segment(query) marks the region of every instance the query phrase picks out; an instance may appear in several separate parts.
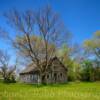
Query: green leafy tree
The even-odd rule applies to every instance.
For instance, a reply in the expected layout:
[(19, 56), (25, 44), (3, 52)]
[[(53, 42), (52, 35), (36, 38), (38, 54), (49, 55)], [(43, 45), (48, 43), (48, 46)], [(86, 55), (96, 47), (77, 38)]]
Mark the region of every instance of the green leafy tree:
[(100, 31), (96, 31), (98, 32), (94, 33), (94, 35), (92, 39), (87, 40), (84, 42), (84, 46), (87, 52), (91, 54), (93, 55), (91, 56), (95, 56), (99, 61), (100, 59)]
[(74, 81), (80, 79), (80, 75), (79, 72), (80, 68), (78, 67), (80, 67), (78, 62), (77, 62), (73, 59), (72, 58), (73, 54), (72, 56), (73, 52), (73, 48), (72, 48), (67, 45), (64, 45), (60, 48), (62, 49), (59, 49), (57, 53), (59, 53), (57, 55), (59, 56), (61, 60), (67, 68), (68, 70), (68, 80), (70, 81)]
[(82, 75), (81, 80), (86, 81), (94, 81), (94, 69), (91, 61), (87, 60), (84, 60), (82, 63), (81, 75), (81, 77)]

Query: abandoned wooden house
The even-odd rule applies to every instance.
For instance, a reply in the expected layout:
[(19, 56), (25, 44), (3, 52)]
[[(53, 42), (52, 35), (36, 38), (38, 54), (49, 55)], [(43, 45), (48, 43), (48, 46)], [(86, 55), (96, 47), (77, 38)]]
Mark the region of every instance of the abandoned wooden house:
[[(45, 83), (48, 83), (46, 84), (51, 83), (63, 83), (67, 82), (67, 69), (57, 57), (56, 57), (52, 58), (52, 59), (46, 72), (47, 72), (45, 76)], [(37, 65), (31, 64), (27, 67), (25, 67), (27, 68), (23, 70), (20, 74), (20, 78), (21, 82), (30, 83), (37, 83), (35, 84), (40, 83), (42, 82), (41, 79), (38, 67), (35, 66)]]

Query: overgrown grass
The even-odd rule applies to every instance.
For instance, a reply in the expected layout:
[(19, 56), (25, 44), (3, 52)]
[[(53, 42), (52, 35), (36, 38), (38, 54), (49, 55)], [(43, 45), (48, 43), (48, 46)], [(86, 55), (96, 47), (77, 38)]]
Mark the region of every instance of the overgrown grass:
[(0, 100), (100, 100), (100, 82), (90, 83), (89, 82), (81, 83), (80, 82), (76, 83), (61, 84), (49, 85), (39, 85), (25, 84), (17, 83), (9, 84), (5, 84), (1, 82), (0, 85)]

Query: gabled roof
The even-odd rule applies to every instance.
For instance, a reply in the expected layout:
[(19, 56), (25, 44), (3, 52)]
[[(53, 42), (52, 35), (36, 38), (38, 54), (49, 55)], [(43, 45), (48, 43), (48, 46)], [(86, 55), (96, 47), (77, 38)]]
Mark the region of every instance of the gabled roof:
[[(25, 74), (34, 73), (35, 72), (39, 72), (39, 68), (34, 64), (32, 63), (28, 65), (20, 74), (20, 75)], [(60, 61), (59, 62), (66, 71), (67, 71), (67, 69), (64, 65), (58, 58), (59, 57), (52, 57), (54, 58), (50, 59), (49, 65), (52, 65), (53, 61), (58, 60), (56, 61)], [(42, 65), (45, 66), (45, 62), (43, 62)]]
[(38, 67), (36, 67), (36, 65), (32, 63), (28, 65), (20, 74), (20, 75), (23, 74), (33, 73), (34, 72), (39, 71)]

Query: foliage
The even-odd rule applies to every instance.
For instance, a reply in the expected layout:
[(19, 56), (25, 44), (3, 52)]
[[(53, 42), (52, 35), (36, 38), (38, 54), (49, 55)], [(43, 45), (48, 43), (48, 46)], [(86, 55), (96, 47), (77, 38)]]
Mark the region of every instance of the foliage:
[(86, 69), (88, 70), (85, 71), (84, 69), (84, 74), (88, 73), (86, 74), (88, 74), (87, 77), (87, 78), (91, 77), (89, 78), (93, 78), (88, 80), (95, 80), (93, 81), (100, 80), (100, 31), (96, 31), (98, 32), (95, 32), (92, 38), (93, 39), (89, 39), (84, 42), (85, 51), (86, 51), (89, 56), (88, 59), (90, 59), (92, 65), (89, 65), (89, 62), (85, 63), (85, 64), (87, 68)]
[(82, 62), (82, 66), (81, 77), (82, 75), (81, 79), (84, 81), (93, 81), (93, 78), (92, 80), (93, 76), (93, 69), (94, 71), (93, 67), (92, 62), (88, 61), (90, 60), (86, 60)]
[(79, 71), (79, 63), (78, 63), (71, 58), (73, 50), (72, 48), (67, 46), (67, 45), (64, 44), (61, 48), (62, 49), (59, 49), (57, 54), (61, 60), (67, 68), (68, 69), (68, 73), (67, 76), (68, 74), (67, 78), (68, 76), (68, 81), (74, 81), (79, 79), (80, 78)]
[(81, 67), (82, 67), (81, 70), (81, 80), (84, 81), (99, 81), (100, 79), (100, 62), (99, 65), (97, 61), (85, 60), (84, 62), (83, 60)]
[(98, 61), (97, 59), (95, 60), (93, 66), (94, 64), (94, 72), (93, 70), (94, 74), (93, 72), (94, 76), (94, 81), (99, 81), (100, 79), (100, 61)]
[(94, 35), (92, 39), (88, 40), (87, 39), (84, 43), (84, 46), (88, 53), (93, 54), (90, 56), (95, 56), (96, 58), (100, 60), (100, 31), (96, 31), (98, 32), (94, 33)]

